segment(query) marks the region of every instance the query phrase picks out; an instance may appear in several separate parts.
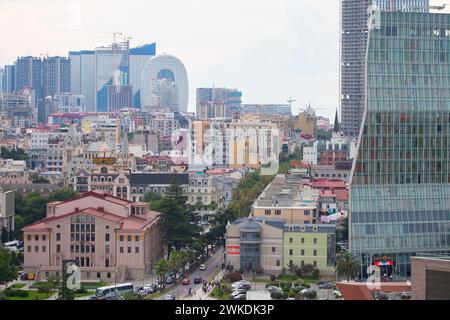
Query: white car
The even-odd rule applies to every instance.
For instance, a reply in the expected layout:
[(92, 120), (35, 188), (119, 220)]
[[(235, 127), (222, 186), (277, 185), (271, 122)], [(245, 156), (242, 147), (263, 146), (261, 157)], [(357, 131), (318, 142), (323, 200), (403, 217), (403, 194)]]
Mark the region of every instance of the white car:
[(205, 264), (201, 264), (199, 268), (199, 270), (204, 271), (206, 270), (206, 265)]
[(245, 280), (242, 280), (235, 282), (231, 284), (232, 289), (233, 288), (237, 288), (244, 285), (250, 285), (250, 282)]

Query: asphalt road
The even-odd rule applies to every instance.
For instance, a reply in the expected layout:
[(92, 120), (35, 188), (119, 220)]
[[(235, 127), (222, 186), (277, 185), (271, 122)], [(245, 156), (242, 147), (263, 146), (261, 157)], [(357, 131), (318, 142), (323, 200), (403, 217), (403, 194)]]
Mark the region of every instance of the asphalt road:
[[(206, 266), (206, 270), (202, 271), (197, 269), (190, 274), (188, 278), (190, 281), (190, 285), (183, 285), (179, 284), (169, 290), (157, 300), (164, 300), (164, 295), (173, 295), (178, 300), (187, 297), (189, 292), (189, 288), (192, 288), (193, 292), (196, 292), (196, 296), (191, 298), (206, 299), (207, 294), (203, 293), (202, 288), (202, 284), (194, 284), (194, 278), (198, 277), (202, 277), (203, 280), (209, 281), (212, 276), (221, 271), (221, 265), (223, 262), (223, 248), (218, 247), (215, 253), (207, 259), (204, 263)], [(179, 279), (180, 281), (183, 279)]]

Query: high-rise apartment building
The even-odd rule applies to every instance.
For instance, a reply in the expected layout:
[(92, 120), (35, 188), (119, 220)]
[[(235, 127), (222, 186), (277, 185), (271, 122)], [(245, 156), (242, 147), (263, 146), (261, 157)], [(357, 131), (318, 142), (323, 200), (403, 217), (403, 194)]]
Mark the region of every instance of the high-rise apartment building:
[(49, 96), (53, 96), (57, 94), (65, 93), (69, 93), (71, 89), (70, 81), (71, 79), (70, 73), (71, 71), (70, 64), (70, 60), (65, 57), (48, 57), (43, 59), (42, 74), (43, 98)]
[(448, 88), (450, 80), (450, 14), (433, 13), (381, 12), (377, 27), (369, 31), (367, 70), (366, 111), (359, 141), (357, 156), (353, 165), (350, 195), (350, 249), (361, 261), (363, 275), (369, 265), (377, 264), (382, 267), (382, 273), (411, 276), (410, 257), (422, 252), (442, 254), (450, 254), (450, 92)]
[(429, 0), (341, 0), (341, 67), (340, 75), (341, 95), (341, 118), (342, 124), (341, 128), (345, 135), (356, 137), (359, 133), (364, 111), (365, 73), (365, 64), (367, 44), (367, 38), (368, 30), (367, 26), (369, 14), (367, 9), (374, 3), (383, 10), (390, 11), (400, 10), (405, 11), (426, 12)]
[[(209, 108), (211, 110), (210, 114), (220, 113), (222, 108), (221, 106), (225, 106), (224, 115), (226, 117), (232, 117), (234, 113), (240, 111), (241, 107), (242, 99), (242, 92), (236, 89), (218, 88), (198, 88), (197, 91), (196, 101), (197, 107), (197, 117), (202, 112)], [(219, 112), (214, 112), (217, 110)], [(209, 106), (208, 108), (205, 106)]]
[(0, 80), (2, 83), (2, 92), (5, 93), (11, 93), (15, 91), (15, 66), (13, 65), (6, 65), (3, 70), (3, 72), (2, 76)]
[[(113, 85), (128, 86), (132, 86), (132, 106), (140, 108), (141, 104), (141, 82), (144, 68), (146, 64), (156, 54), (156, 43), (148, 44), (134, 48), (129, 48), (129, 40), (125, 39), (125, 41), (119, 43), (115, 42), (111, 45), (97, 48), (96, 50), (85, 50), (77, 52), (69, 52), (69, 57), (71, 61), (71, 93), (85, 96), (86, 111), (90, 112), (101, 111), (108, 111), (107, 101), (109, 86)], [(119, 84), (113, 82), (118, 73), (120, 80)], [(123, 88), (124, 91), (128, 92), (128, 88)]]

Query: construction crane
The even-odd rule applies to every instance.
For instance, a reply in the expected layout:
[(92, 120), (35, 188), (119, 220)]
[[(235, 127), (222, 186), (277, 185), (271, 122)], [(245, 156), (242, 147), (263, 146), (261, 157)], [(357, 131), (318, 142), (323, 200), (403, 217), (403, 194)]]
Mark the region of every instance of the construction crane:
[(288, 97), (290, 98), (287, 100), (288, 105), (289, 103), (289, 107), (292, 111), (292, 103), (297, 101), (298, 100), (292, 97)]

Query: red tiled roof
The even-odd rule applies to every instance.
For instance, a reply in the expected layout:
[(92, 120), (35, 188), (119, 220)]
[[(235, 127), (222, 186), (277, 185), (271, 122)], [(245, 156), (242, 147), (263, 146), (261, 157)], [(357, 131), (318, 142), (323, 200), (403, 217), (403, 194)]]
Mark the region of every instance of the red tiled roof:
[(336, 199), (339, 201), (348, 201), (349, 197), (349, 191), (347, 190), (334, 190), (334, 192), (336, 195)]
[(319, 179), (314, 179), (310, 180), (310, 184), (313, 188), (320, 189), (324, 188), (332, 189), (330, 188), (341, 189), (345, 189), (346, 187), (346, 182), (343, 180), (334, 179), (330, 180), (325, 178), (317, 178)]
[(134, 230), (139, 231), (145, 229), (149, 225), (153, 223), (158, 219), (161, 214), (155, 211), (150, 211), (150, 217), (148, 220), (146, 219), (134, 216), (128, 217), (123, 217), (104, 211), (100, 211), (94, 208), (87, 208), (77, 212), (73, 212), (60, 216), (56, 217), (46, 218), (35, 223), (31, 225), (27, 226), (22, 229), (24, 231), (34, 231), (49, 230), (44, 226), (49, 222), (53, 221), (77, 214), (84, 213), (104, 219), (120, 224), (120, 230)]

